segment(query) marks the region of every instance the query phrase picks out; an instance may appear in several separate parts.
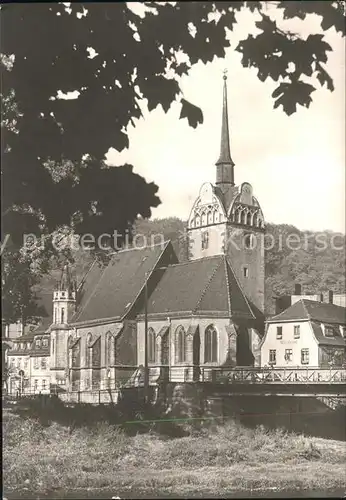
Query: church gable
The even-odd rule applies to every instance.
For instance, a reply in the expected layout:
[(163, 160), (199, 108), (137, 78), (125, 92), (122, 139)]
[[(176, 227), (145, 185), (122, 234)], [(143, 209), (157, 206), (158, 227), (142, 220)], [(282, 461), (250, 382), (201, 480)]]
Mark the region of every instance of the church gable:
[(228, 218), (229, 222), (237, 224), (246, 225), (255, 228), (264, 229), (264, 219), (262, 211), (257, 200), (253, 195), (253, 191), (252, 186), (248, 183), (244, 183), (239, 187), (239, 191), (230, 206), (228, 213)]
[(225, 222), (227, 218), (223, 205), (214, 188), (211, 183), (204, 183), (201, 188), (199, 195), (195, 202), (190, 215), (187, 228), (192, 229)]

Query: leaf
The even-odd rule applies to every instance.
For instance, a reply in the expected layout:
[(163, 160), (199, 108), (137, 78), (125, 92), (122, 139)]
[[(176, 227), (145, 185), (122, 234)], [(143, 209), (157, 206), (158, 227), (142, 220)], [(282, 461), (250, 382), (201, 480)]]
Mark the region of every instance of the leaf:
[(176, 67), (175, 72), (180, 76), (184, 74), (188, 74), (189, 68), (190, 70), (190, 66), (189, 66), (184, 62), (185, 63), (181, 63)]
[(188, 101), (182, 98), (181, 102), (182, 106), (180, 115), (179, 119), (187, 118), (190, 126), (194, 128), (196, 128), (198, 124), (202, 124), (203, 122), (203, 115), (201, 109), (196, 106), (192, 104)]
[(284, 85), (280, 85), (277, 90), (277, 94), (281, 96), (275, 101), (274, 108), (277, 108), (281, 105), (286, 114), (289, 116), (296, 112), (296, 107), (298, 103), (303, 106), (308, 107), (312, 101), (311, 97), (311, 93), (316, 89), (311, 85), (301, 81), (292, 81), (291, 83)]
[(325, 83), (329, 91), (334, 91), (334, 86), (332, 78), (330, 76), (322, 66), (319, 63), (316, 65), (317, 69), (317, 78), (323, 87)]

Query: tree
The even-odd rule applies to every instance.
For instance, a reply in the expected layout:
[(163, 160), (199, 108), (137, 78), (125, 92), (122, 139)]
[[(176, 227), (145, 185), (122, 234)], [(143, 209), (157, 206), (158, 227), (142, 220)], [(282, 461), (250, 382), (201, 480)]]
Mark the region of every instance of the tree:
[(23, 326), (29, 323), (33, 324), (39, 320), (42, 315), (42, 308), (37, 304), (35, 295), (32, 288), (39, 283), (40, 275), (31, 268), (31, 260), (26, 258), (21, 252), (12, 249), (3, 253), (1, 260), (2, 299), (2, 321), (6, 326), (19, 320), (22, 322)]
[[(312, 34), (305, 41), (297, 35), (281, 29), (271, 15), (264, 11), (266, 2), (198, 2), (176, 3), (145, 2), (146, 12), (143, 16), (135, 14), (128, 3), (72, 3), (67, 7), (61, 3), (6, 4), (1, 7), (3, 23), (7, 28), (2, 31), (3, 70), (2, 94), (15, 118), (7, 120), (2, 141), (3, 210), (2, 223), (3, 234), (11, 234), (13, 241), (20, 243), (23, 233), (50, 233), (61, 225), (72, 225), (77, 233), (91, 233), (96, 236), (116, 230), (123, 232), (130, 228), (138, 214), (148, 218), (152, 208), (158, 205), (157, 186), (134, 173), (131, 164), (110, 168), (104, 164), (104, 156), (111, 146), (121, 151), (129, 145), (126, 129), (129, 123), (141, 117), (140, 101), (146, 100), (149, 111), (161, 104), (166, 113), (175, 99), (181, 101), (181, 118), (187, 118), (191, 126), (195, 127), (204, 120), (201, 110), (183, 98), (179, 80), (197, 61), (210, 62), (215, 57), (224, 57), (226, 49), (230, 44), (226, 34), (237, 23), (237, 13), (244, 8), (261, 16), (256, 24), (261, 33), (241, 41), (236, 49), (241, 52), (243, 66), (257, 68), (260, 81), (271, 78), (279, 83), (273, 94), (274, 107), (282, 106), (287, 115), (295, 112), (297, 104), (309, 106), (316, 82), (333, 90), (333, 82), (323, 66), (331, 49), (320, 34)], [(333, 28), (344, 36), (345, 16), (342, 2), (291, 2), (270, 2), (285, 19), (296, 18), (304, 20), (309, 13), (320, 16), (322, 30)], [(67, 100), (59, 97), (63, 93), (78, 91), (78, 98)]]

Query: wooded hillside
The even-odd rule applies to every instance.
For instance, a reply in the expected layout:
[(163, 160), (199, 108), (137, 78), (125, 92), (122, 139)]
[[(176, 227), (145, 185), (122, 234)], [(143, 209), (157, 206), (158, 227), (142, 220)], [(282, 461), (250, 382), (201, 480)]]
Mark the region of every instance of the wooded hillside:
[[(265, 255), (266, 314), (274, 313), (273, 297), (293, 293), (295, 283), (301, 283), (303, 293), (320, 293), (332, 290), (337, 293), (345, 293), (345, 253), (346, 245), (345, 236), (331, 231), (318, 232), (308, 231), (301, 231), (292, 225), (267, 223), (265, 242), (267, 249)], [(187, 249), (186, 222), (174, 217), (149, 220), (142, 219), (137, 222), (134, 228), (134, 234), (138, 235), (138, 245), (143, 245), (143, 236), (147, 237), (147, 243), (160, 243), (159, 235), (163, 235), (166, 240), (171, 239), (175, 251), (180, 261), (187, 261)], [(92, 257), (88, 252), (78, 251), (75, 255), (75, 271), (78, 282), (89, 267)], [(47, 291), (52, 289), (55, 280), (59, 275), (59, 270), (54, 270), (51, 275), (44, 280), (42, 287)]]

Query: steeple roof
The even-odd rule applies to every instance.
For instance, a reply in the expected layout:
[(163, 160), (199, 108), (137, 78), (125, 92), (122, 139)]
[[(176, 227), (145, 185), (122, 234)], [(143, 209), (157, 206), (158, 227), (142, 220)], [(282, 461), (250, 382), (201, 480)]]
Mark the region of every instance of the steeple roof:
[(70, 291), (74, 290), (75, 286), (75, 283), (72, 278), (69, 265), (65, 264), (62, 269), (61, 274), (60, 280), (58, 282), (56, 288), (59, 290), (66, 290)]
[(231, 157), (230, 149), (229, 130), (228, 114), (227, 93), (227, 80), (226, 71), (225, 69), (223, 78), (224, 82), (223, 89), (223, 98), (222, 117), (221, 136), (220, 155), (216, 165), (229, 165), (234, 168), (234, 163)]

